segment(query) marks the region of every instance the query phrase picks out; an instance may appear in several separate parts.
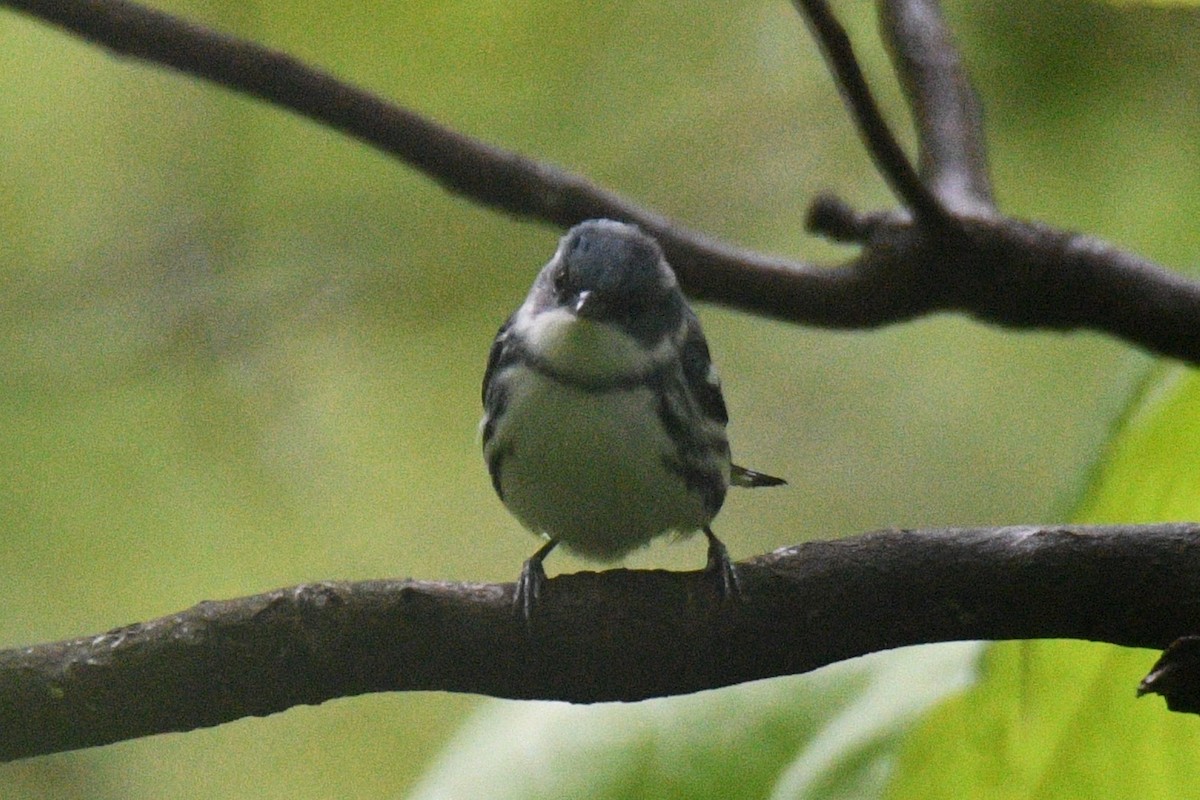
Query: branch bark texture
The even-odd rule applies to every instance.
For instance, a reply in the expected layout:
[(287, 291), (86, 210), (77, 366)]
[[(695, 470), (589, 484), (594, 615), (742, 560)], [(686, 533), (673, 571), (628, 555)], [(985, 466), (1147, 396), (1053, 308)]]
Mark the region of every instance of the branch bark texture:
[(400, 581), (309, 584), (230, 601), (206, 602), (177, 615), (73, 640), (0, 652), (0, 759), (10, 759), (195, 728), (367, 692), (436, 690), (589, 703), (675, 695), (808, 670), (862, 654), (919, 643), (977, 639), (1072, 638), (1159, 649), (1200, 628), (1200, 523), (1120, 527), (1024, 527), (880, 532), (846, 540), (801, 544), (742, 563), (745, 599), (735, 606), (722, 603), (699, 572), (617, 571), (565, 575), (552, 579), (529, 629), (511, 612), (512, 586)]

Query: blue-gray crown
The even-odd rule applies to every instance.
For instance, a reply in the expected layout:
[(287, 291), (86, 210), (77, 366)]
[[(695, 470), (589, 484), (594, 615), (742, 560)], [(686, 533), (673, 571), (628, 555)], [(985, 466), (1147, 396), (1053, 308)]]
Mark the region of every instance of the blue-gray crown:
[(572, 228), (562, 239), (557, 258), (551, 263), (548, 277), (557, 303), (575, 309), (581, 316), (618, 325), (637, 338), (650, 343), (680, 326), (684, 309), (684, 300), (658, 243), (635, 226), (610, 220), (589, 220)]
[(563, 267), (569, 283), (577, 290), (590, 290), (609, 295), (624, 295), (647, 292), (660, 292), (661, 276), (659, 265), (663, 258), (659, 244), (634, 226), (609, 220), (590, 220), (573, 227), (564, 238), (562, 248)]

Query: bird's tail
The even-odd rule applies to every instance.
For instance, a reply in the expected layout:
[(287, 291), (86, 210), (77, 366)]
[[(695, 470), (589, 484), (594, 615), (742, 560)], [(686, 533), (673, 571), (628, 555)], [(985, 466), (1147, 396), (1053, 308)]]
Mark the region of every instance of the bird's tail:
[(736, 465), (731, 465), (730, 483), (735, 486), (750, 488), (767, 487), (784, 485), (788, 482), (783, 479), (758, 472)]

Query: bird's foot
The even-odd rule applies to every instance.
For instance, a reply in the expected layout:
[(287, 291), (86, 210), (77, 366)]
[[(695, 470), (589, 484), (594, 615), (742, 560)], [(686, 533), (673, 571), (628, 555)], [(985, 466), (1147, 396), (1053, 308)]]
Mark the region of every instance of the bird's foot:
[(516, 615), (528, 624), (546, 584), (547, 578), (542, 562), (558, 543), (552, 538), (532, 556), (524, 562), (516, 584), (513, 599), (513, 609)]
[(709, 527), (705, 526), (703, 530), (708, 540), (707, 562), (705, 569), (705, 573), (714, 584), (722, 600), (728, 602), (739, 602), (742, 596), (741, 582), (736, 568), (730, 558), (726, 547), (713, 533)]

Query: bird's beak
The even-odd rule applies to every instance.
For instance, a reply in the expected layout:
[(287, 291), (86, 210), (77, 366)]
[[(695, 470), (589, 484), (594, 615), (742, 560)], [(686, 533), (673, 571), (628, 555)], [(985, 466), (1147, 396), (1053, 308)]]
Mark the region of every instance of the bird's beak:
[(599, 301), (591, 290), (586, 290), (579, 293), (575, 301), (573, 308), (574, 313), (579, 317), (588, 318), (594, 318), (599, 309)]

